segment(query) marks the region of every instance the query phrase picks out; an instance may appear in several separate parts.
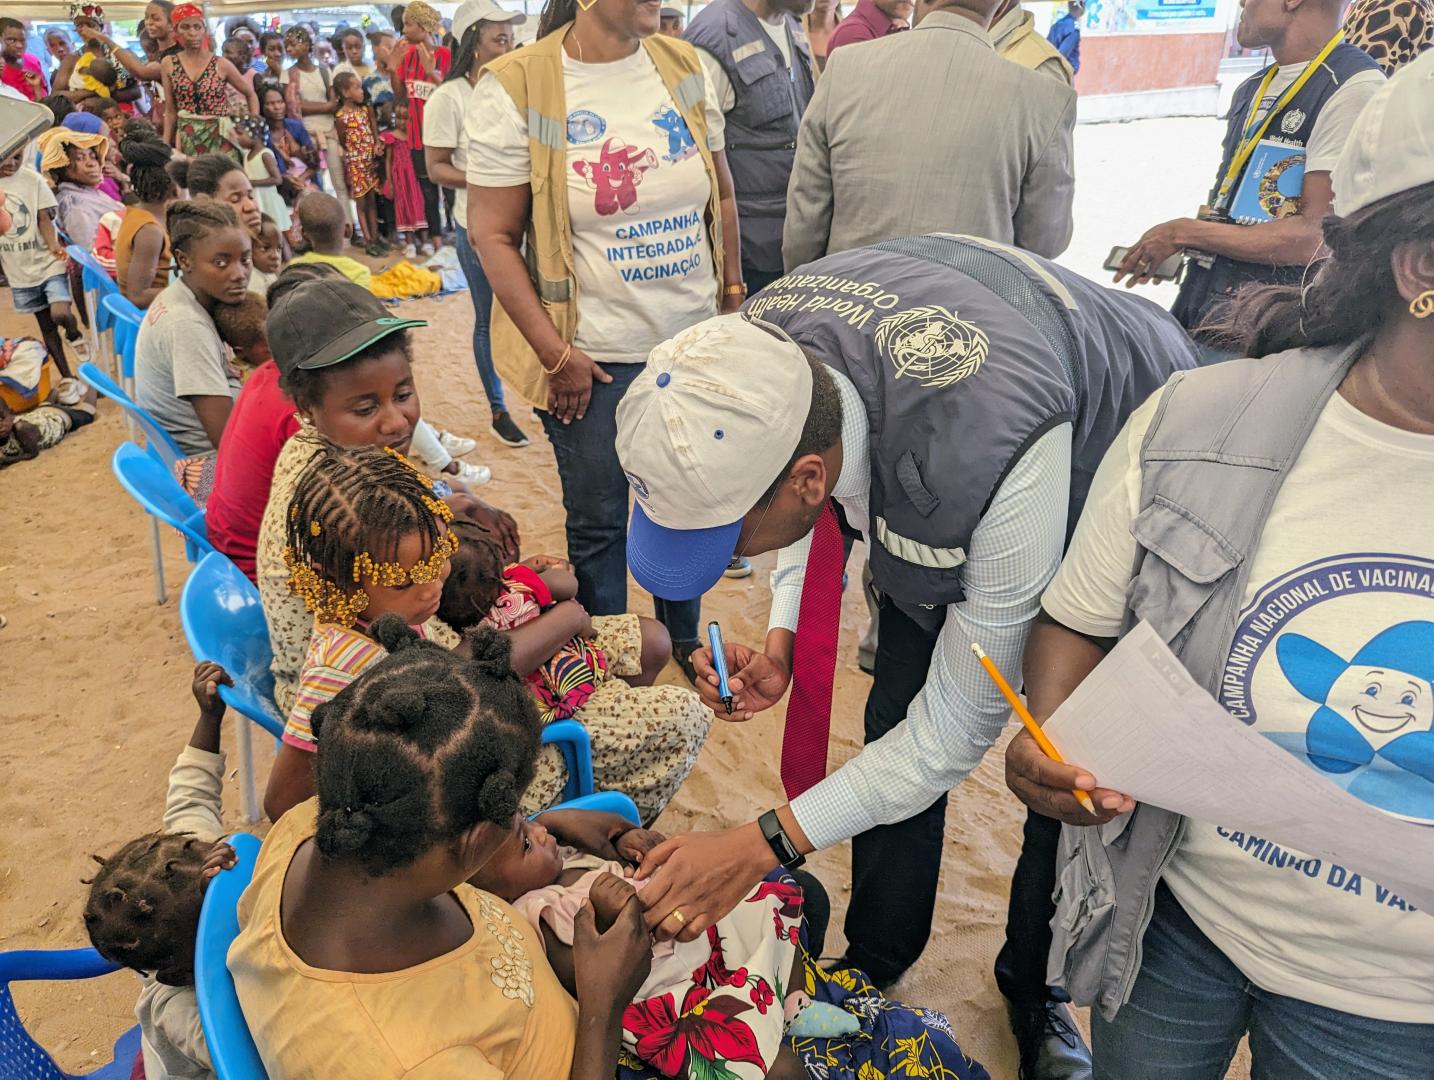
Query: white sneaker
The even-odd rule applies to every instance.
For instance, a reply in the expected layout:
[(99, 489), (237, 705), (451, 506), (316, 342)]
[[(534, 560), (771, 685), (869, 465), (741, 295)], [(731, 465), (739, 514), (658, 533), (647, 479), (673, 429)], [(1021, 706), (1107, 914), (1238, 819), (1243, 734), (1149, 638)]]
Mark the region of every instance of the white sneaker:
[(435, 252), (434, 245), (428, 242), (425, 242), (418, 247), (418, 254), (424, 256), (432, 256)]
[(477, 441), (473, 439), (456, 435), (438, 428), (437, 433), (440, 444), (454, 457), (463, 457), (477, 448)]
[(484, 465), (474, 465), (468, 462), (458, 462), (457, 467), (457, 472), (446, 473), (456, 480), (460, 480), (471, 488), (479, 488), (493, 478), (493, 470)]
[(491, 481), (492, 475), (491, 471), (487, 466), (477, 465), (458, 460), (459, 472), (446, 474), (470, 487), (486, 485)]
[(76, 378), (62, 378), (55, 388), (57, 403), (64, 406), (75, 406), (80, 402), (84, 394), (84, 387)]
[(418, 252), (414, 244), (410, 242), (403, 250), (404, 257), (411, 260), (417, 257)]
[(87, 340), (82, 337), (68, 342), (69, 348), (78, 360), (82, 363), (87, 362), (91, 359), (89, 345)]

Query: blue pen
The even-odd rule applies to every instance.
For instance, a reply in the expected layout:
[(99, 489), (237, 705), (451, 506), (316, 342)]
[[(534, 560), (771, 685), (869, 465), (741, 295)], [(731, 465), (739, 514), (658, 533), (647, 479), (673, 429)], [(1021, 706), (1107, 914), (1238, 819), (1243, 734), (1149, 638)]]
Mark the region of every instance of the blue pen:
[(708, 623), (708, 635), (713, 657), (713, 662), (718, 678), (718, 686), (719, 696), (729, 716), (733, 712), (733, 696), (731, 692), (722, 636), (719, 625), (715, 620)]

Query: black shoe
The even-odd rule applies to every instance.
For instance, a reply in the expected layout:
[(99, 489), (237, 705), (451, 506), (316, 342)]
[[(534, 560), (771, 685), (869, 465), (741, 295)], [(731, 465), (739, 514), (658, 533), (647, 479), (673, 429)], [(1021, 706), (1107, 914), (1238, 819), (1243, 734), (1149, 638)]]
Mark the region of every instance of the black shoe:
[(809, 871), (799, 868), (787, 871), (803, 890), (803, 917), (807, 931), (807, 946), (809, 955), (814, 958), (820, 958), (824, 950), (826, 934), (830, 919), (830, 899), (822, 883)]
[(697, 683), (697, 677), (691, 657), (701, 643), (697, 641), (673, 642), (673, 656), (688, 681), (695, 687)]
[(510, 447), (522, 447), (529, 445), (529, 440), (525, 433), (516, 425), (507, 410), (494, 415), (492, 423), (492, 431), (499, 440)]
[(1011, 1028), (1017, 1042), (1020, 1059), (1020, 1080), (1092, 1080), (1091, 1055), (1066, 1005), (1051, 1001), (1037, 1009), (1021, 1008), (1007, 1002), (1007, 1010)]

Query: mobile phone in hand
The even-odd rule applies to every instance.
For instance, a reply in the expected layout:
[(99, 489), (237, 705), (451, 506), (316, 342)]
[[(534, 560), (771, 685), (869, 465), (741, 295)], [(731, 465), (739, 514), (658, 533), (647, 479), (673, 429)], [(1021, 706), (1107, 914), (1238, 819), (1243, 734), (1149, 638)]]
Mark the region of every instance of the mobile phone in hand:
[[(1160, 281), (1174, 281), (1178, 276), (1183, 260), (1183, 252), (1177, 252), (1144, 276)], [(1130, 249), (1128, 246), (1117, 246), (1112, 248), (1103, 268), (1112, 272), (1119, 271), (1124, 260)]]

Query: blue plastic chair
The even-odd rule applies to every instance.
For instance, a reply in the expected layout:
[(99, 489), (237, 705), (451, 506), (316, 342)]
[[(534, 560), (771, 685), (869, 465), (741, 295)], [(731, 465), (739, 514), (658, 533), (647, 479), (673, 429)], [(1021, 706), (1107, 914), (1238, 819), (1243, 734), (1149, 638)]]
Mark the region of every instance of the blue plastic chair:
[(195, 981), (201, 1024), (218, 1080), (267, 1080), (267, 1074), (250, 1034), (227, 965), (227, 951), (238, 932), (237, 901), (252, 878), (261, 842), (252, 835), (241, 833), (227, 838), (237, 856), (236, 865), (212, 878), (207, 886), (198, 926), (195, 959)]
[(75, 980), (99, 977), (118, 970), (118, 966), (105, 960), (92, 948), (63, 950), (31, 950), (0, 953), (0, 1080), (61, 1080), (78, 1075), (100, 1080), (128, 1080), (140, 1047), (139, 1026), (131, 1027), (114, 1044), (112, 1062), (86, 1074), (67, 1074), (26, 1030), (17, 1012), (9, 983), (17, 981), (46, 980)]
[[(118, 286), (107, 269), (100, 264), (93, 254), (78, 245), (70, 244), (66, 250), (71, 259), (81, 267), (83, 293), (89, 321), (89, 337), (92, 357), (113, 359), (106, 335), (108, 328), (107, 319), (103, 312), (103, 301), (106, 296), (119, 293)], [(117, 365), (110, 363), (111, 370), (117, 370)]]
[(203, 510), (183, 488), (157, 454), (126, 441), (118, 447), (112, 460), (113, 470), (120, 483), (140, 504), (147, 512), (179, 530), (185, 538), (187, 559), (196, 564), (203, 555), (214, 550), (207, 538)]
[[(278, 739), (284, 731), (284, 719), (274, 703), (274, 682), (271, 670), (272, 656), (269, 635), (258, 589), (225, 555), (213, 550), (201, 559), (184, 585), (180, 599), (180, 616), (187, 642), (196, 661), (209, 660), (222, 665), (235, 684), (218, 688), (221, 698), (230, 707)], [(259, 815), (249, 726), (240, 724), (236, 731), (240, 793), (243, 812), (247, 821), (256, 821)]]
[(105, 296), (101, 302), (102, 313), (101, 327), (112, 331), (114, 352), (119, 361), (118, 368), (123, 383), (132, 393), (135, 374), (135, 348), (140, 327), (146, 313), (117, 291)]
[(114, 401), (124, 410), (131, 425), (131, 432), (136, 426), (144, 437), (146, 447), (157, 455), (165, 467), (172, 470), (175, 464), (186, 456), (172, 437), (147, 410), (138, 405), (130, 394), (92, 363), (87, 362), (81, 366), (79, 371), (81, 379), (106, 397)]

